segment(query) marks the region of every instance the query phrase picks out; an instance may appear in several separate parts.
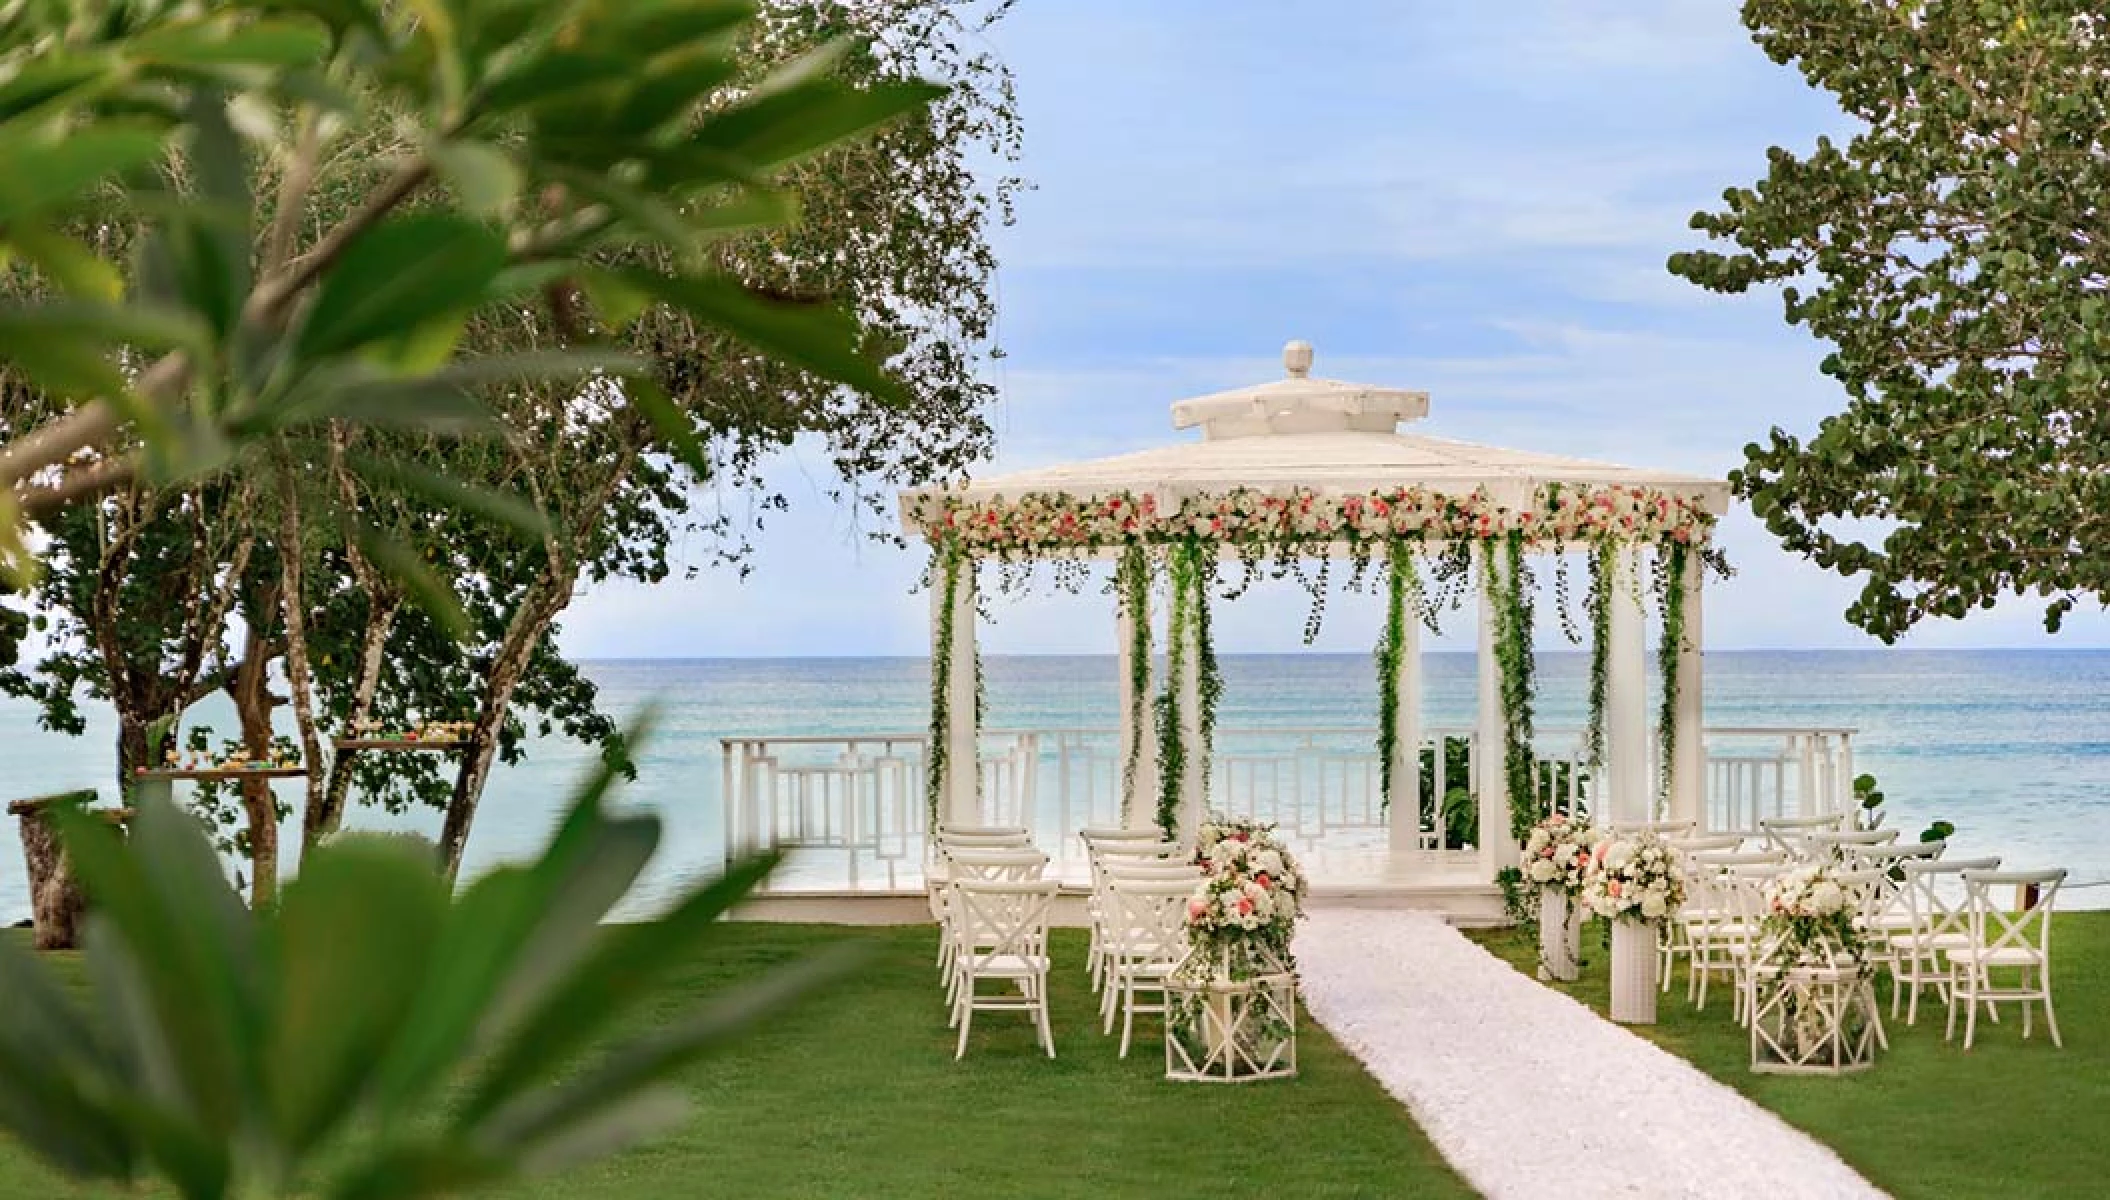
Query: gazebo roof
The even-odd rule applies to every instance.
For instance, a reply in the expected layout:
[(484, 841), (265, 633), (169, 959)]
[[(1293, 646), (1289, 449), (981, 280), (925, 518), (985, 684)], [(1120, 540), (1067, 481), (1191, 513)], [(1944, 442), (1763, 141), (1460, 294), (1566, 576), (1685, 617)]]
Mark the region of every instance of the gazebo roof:
[(1428, 393), (1310, 378), (1311, 347), (1295, 340), (1284, 349), (1287, 379), (1178, 402), (1171, 407), (1175, 428), (1204, 427), (1203, 439), (1127, 454), (979, 478), (948, 492), (965, 500), (985, 500), (1047, 491), (1085, 498), (1127, 492), (1174, 496), (1216, 493), (1238, 488), (1277, 490), (1299, 487), (1344, 494), (1416, 486), (1444, 494), (1467, 494), (1483, 489), (1501, 503), (1524, 506), (1546, 485), (1642, 487), (1690, 497), (1718, 515), (1727, 507), (1729, 485), (1718, 479), (1398, 432), (1399, 424), (1427, 415)]

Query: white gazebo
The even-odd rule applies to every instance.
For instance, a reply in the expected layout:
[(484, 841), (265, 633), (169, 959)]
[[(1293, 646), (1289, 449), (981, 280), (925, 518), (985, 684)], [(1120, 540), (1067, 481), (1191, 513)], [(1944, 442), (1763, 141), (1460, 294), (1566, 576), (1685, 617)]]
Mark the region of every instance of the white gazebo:
[[(1715, 479), (1455, 441), (1402, 430), (1429, 414), (1427, 393), (1314, 378), (1310, 345), (1292, 341), (1284, 351), (1285, 379), (1172, 404), (1173, 425), (1201, 436), (1142, 452), (982, 478), (960, 487), (904, 493), (904, 521), (933, 547), (933, 722), (929, 755), (930, 817), (934, 826), (979, 824), (975, 568), (981, 561), (1114, 560), (1122, 669), (1123, 812), (1128, 823), (1191, 832), (1205, 805), (1213, 705), (1206, 614), (1218, 561), (1353, 556), (1386, 572), (1391, 602), (1380, 654), (1393, 676), (1379, 716), (1389, 813), (1415, 813), (1423, 729), (1418, 642), (1424, 586), (1416, 563), (1448, 562), (1452, 579), (1469, 560), (1480, 606), (1474, 793), (1479, 797), (1478, 866), (1489, 872), (1514, 861), (1534, 753), (1514, 736), (1530, 727), (1530, 628), (1520, 624), (1520, 556), (1589, 551), (1597, 691), (1593, 735), (1596, 801), (1613, 822), (1702, 818), (1700, 591), (1710, 532), (1728, 502), (1728, 485)], [(1171, 745), (1158, 739), (1139, 689), (1153, 689), (1151, 591), (1165, 595)], [(1645, 630), (1651, 591), (1664, 621), (1670, 702), (1652, 723)], [(1385, 848), (1398, 863), (1414, 861), (1420, 819), (1390, 821)]]

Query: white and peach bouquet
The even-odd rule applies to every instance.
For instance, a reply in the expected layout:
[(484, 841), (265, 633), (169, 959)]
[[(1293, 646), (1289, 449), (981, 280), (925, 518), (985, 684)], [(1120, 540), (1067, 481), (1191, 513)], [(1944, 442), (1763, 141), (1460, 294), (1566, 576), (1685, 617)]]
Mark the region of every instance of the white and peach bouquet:
[(1615, 833), (1596, 842), (1589, 856), (1589, 865), (1581, 893), (1582, 902), (1598, 916), (1616, 920), (1657, 921), (1671, 916), (1682, 904), (1686, 896), (1679, 852), (1662, 838), (1650, 832)]
[(1294, 858), (1268, 823), (1213, 817), (1200, 828), (1196, 862), (1205, 875), (1188, 902), (1187, 933), (1196, 958), (1220, 964), (1234, 978), (1253, 967), (1271, 964), (1285, 970), (1290, 964), (1289, 946), (1295, 920), (1302, 915), (1305, 881)]
[(1832, 864), (1813, 864), (1784, 872), (1766, 884), (1765, 907), (1761, 933), (1770, 958), (1795, 962), (1858, 963), (1864, 958), (1864, 940), (1856, 922), (1858, 898)]
[(1596, 834), (1591, 827), (1564, 814), (1553, 814), (1535, 824), (1528, 835), (1522, 856), (1522, 870), (1527, 880), (1535, 886), (1555, 888), (1572, 897), (1580, 893), (1585, 883)]

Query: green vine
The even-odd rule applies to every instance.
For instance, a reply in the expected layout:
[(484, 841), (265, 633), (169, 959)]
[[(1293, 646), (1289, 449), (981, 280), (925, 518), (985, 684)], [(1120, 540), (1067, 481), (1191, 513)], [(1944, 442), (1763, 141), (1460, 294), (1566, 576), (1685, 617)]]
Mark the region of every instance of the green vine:
[(1659, 787), (1664, 804), (1668, 804), (1675, 775), (1675, 754), (1677, 747), (1677, 715), (1680, 687), (1678, 665), (1686, 634), (1686, 589), (1689, 546), (1679, 542), (1666, 542), (1659, 549), (1655, 582), (1663, 624), (1658, 650), (1658, 670), (1661, 681), (1661, 700), (1658, 715), (1659, 759)]
[[(1534, 680), (1532, 580), (1525, 560), (1525, 538), (1514, 532), (1499, 540), (1482, 542), (1487, 602), (1493, 605), (1496, 658), (1499, 670), (1499, 689), (1504, 727), (1504, 775), (1513, 839), (1522, 844), (1541, 814), (1536, 792), (1533, 717)], [(1496, 554), (1501, 556), (1500, 570), (1496, 569)]]
[(1200, 737), (1198, 751), (1202, 756), (1201, 778), (1205, 805), (1209, 795), (1213, 768), (1213, 743), (1218, 707), (1223, 691), (1223, 681), (1213, 642), (1210, 593), (1216, 584), (1218, 562), (1215, 547), (1196, 544), (1194, 548), (1196, 575), (1192, 604), (1197, 662), (1199, 711), (1197, 724)]
[[(931, 689), (929, 741), (926, 760), (926, 798), (928, 827), (934, 831), (943, 825), (940, 816), (949, 767), (950, 690), (955, 640), (955, 612), (962, 573), (969, 563), (968, 557), (955, 543), (944, 541), (933, 544), (933, 583), (941, 593), (930, 671)], [(980, 716), (980, 665), (978, 655), (975, 666), (977, 690), (977, 722)]]
[(1118, 561), (1115, 574), (1116, 601), (1131, 620), (1129, 652), (1130, 688), (1129, 715), (1130, 741), (1125, 750), (1123, 772), (1124, 804), (1133, 803), (1137, 793), (1137, 779), (1144, 751), (1149, 713), (1152, 655), (1149, 601), (1151, 574), (1149, 558), (1142, 544), (1131, 544), (1124, 549)]
[(1610, 541), (1600, 541), (1592, 546), (1589, 553), (1590, 576), (1585, 605), (1590, 624), (1590, 655), (1588, 689), (1588, 721), (1586, 735), (1588, 762), (1592, 768), (1602, 768), (1605, 759), (1606, 708), (1608, 696), (1609, 645), (1617, 544)]
[[(1177, 835), (1181, 803), (1185, 785), (1185, 767), (1190, 749), (1183, 735), (1182, 687), (1190, 645), (1198, 640), (1197, 601), (1201, 588), (1200, 545), (1190, 541), (1174, 544), (1167, 556), (1168, 593), (1167, 662), (1166, 678), (1156, 703), (1160, 772), (1156, 822), (1169, 840)], [(1202, 663), (1197, 655), (1197, 675)]]
[(1379, 760), (1381, 805), (1389, 805), (1392, 794), (1394, 758), (1398, 747), (1399, 673), (1405, 651), (1407, 622), (1420, 616), (1407, 614), (1409, 588), (1419, 595), (1420, 587), (1414, 564), (1412, 543), (1396, 540), (1388, 542), (1386, 560), (1386, 617), (1375, 653), (1378, 682), (1378, 730), (1377, 751)]

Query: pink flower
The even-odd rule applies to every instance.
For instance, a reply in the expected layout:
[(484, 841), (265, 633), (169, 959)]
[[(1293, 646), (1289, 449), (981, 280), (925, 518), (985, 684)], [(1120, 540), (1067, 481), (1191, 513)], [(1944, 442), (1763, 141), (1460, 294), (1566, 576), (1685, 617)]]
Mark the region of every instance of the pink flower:
[(1189, 906), (1189, 914), (1190, 920), (1200, 920), (1206, 916), (1208, 906), (1205, 902), (1197, 900), (1191, 900)]

